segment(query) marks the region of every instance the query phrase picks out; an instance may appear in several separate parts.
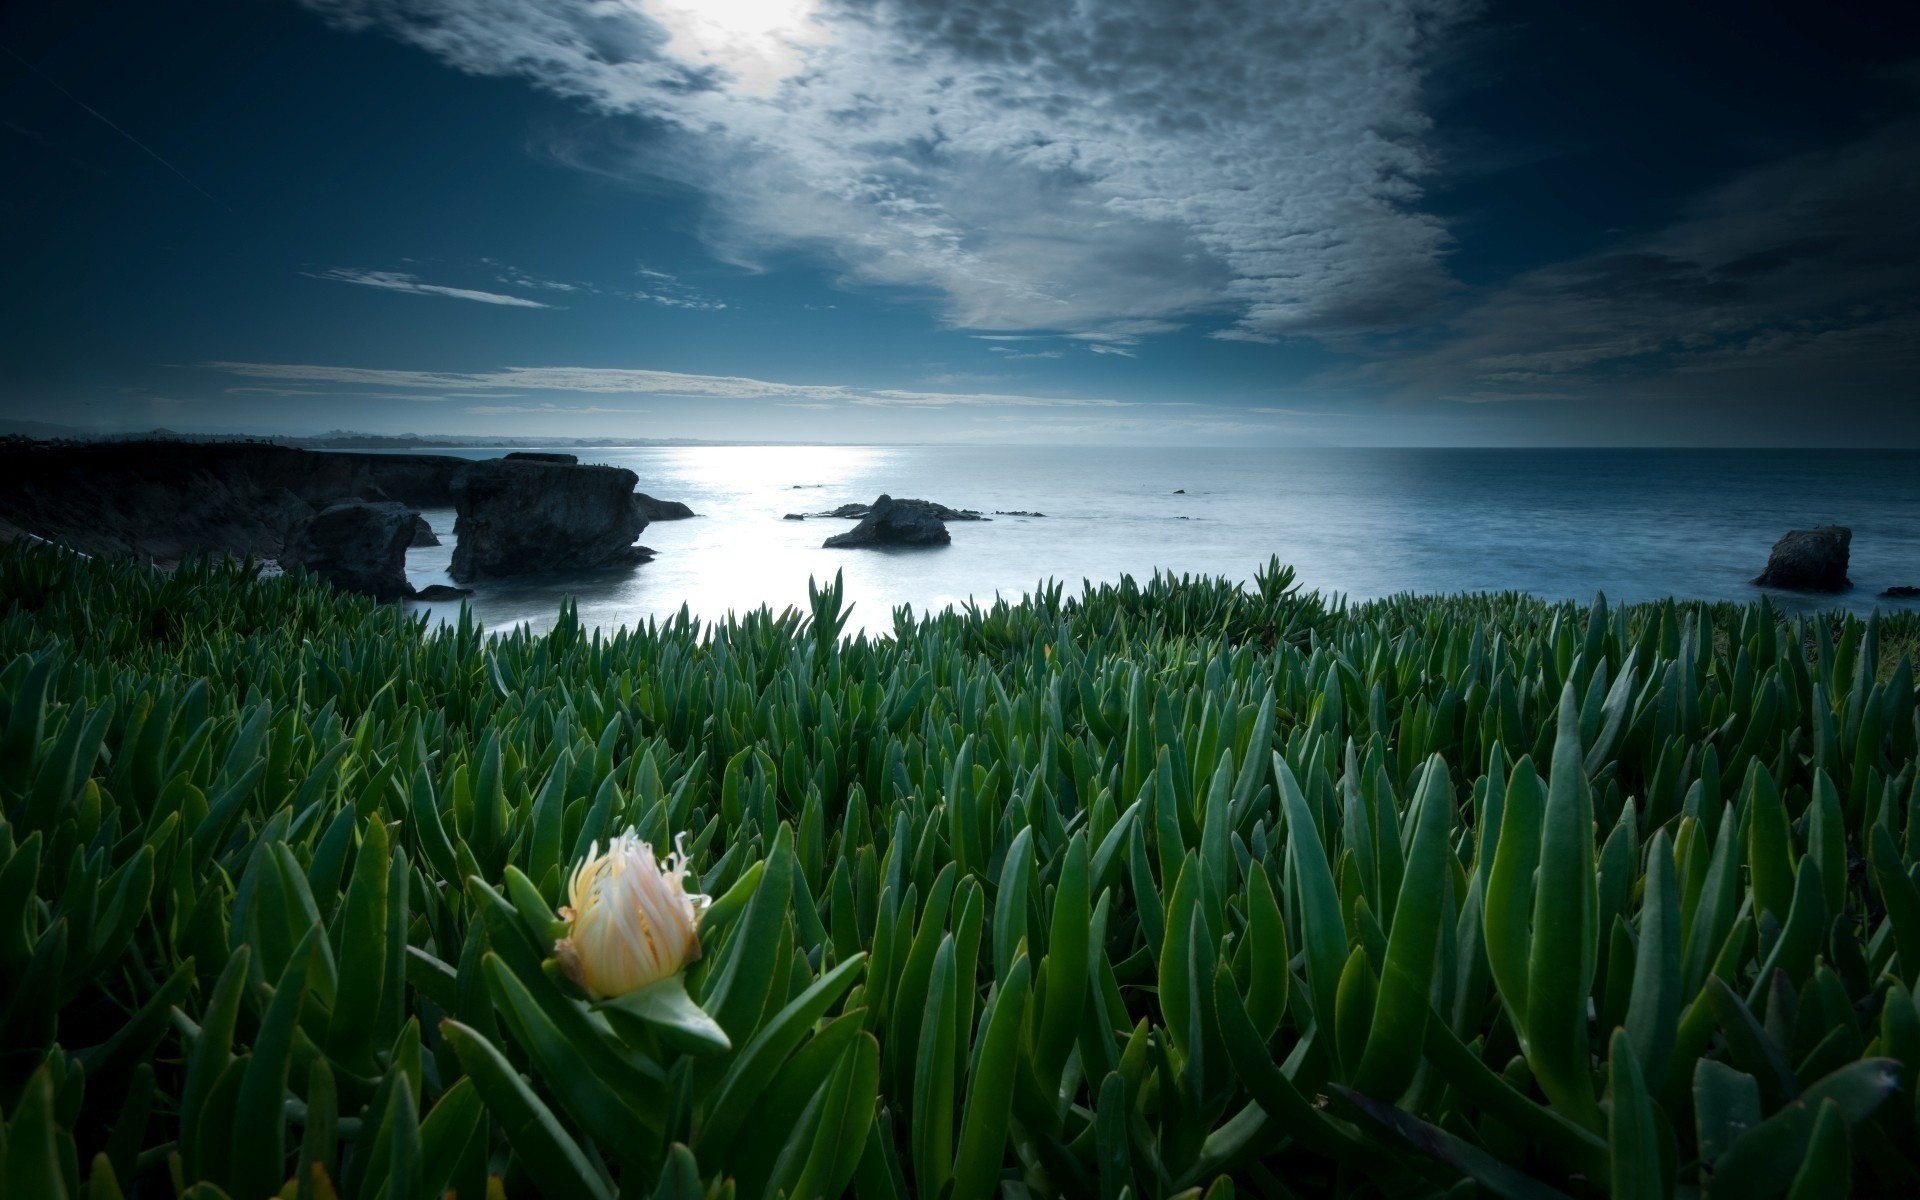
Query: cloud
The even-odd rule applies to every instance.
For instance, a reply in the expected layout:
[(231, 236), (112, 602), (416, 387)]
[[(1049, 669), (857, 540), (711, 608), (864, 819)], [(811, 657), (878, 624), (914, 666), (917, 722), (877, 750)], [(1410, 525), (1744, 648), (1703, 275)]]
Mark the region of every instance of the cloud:
[(913, 408), (948, 407), (958, 406), (1102, 408), (1129, 407), (1129, 402), (1099, 398), (1040, 397), (1026, 395), (933, 393), (896, 390), (875, 390), (851, 397), (849, 403), (866, 406)]
[(641, 292), (632, 293), (633, 299), (673, 308), (700, 311), (720, 311), (728, 308), (727, 304), (721, 301), (692, 295), (672, 295), (656, 292)]
[(649, 289), (637, 291), (613, 289), (586, 282), (567, 282), (545, 278), (492, 258), (481, 258), (481, 262), (496, 271), (500, 282), (527, 289), (539, 289), (639, 301), (666, 307), (692, 311), (720, 311), (729, 308), (727, 304), (680, 282), (675, 275), (639, 266), (635, 273), (649, 281)]
[(704, 190), (713, 211), (705, 231), (715, 252), (740, 264), (799, 247), (819, 253), (854, 283), (930, 293), (949, 324), (965, 329), (1088, 332), (1206, 317), (1237, 337), (1338, 336), (1397, 326), (1448, 291), (1446, 229), (1418, 206), (1431, 167), (1421, 72), (1470, 0), (1299, 0), (1295, 2), (1104, 0), (788, 0), (718, 5), (669, 0), (303, 0), (343, 27), (384, 31), (467, 73), (515, 77), (601, 113), (636, 118), (626, 138), (553, 147), (562, 159), (615, 176), (665, 178)]
[(517, 287), (572, 292), (581, 291), (582, 285), (543, 278), (510, 265), (488, 258), (482, 258), (482, 262), (498, 270), (498, 281)]
[[(989, 393), (959, 393), (863, 388), (834, 384), (793, 384), (749, 378), (637, 369), (574, 367), (508, 367), (486, 372), (441, 372), (321, 365), (218, 361), (205, 364), (206, 368), (225, 374), (249, 378), (358, 387), (417, 389), (439, 393), (431, 396), (399, 395), (408, 399), (440, 399), (452, 394), (492, 397), (525, 392), (557, 392), (745, 400), (793, 400), (834, 407), (845, 405), (905, 408), (968, 406), (1007, 407), (1124, 407), (1128, 403), (1112, 399)], [(334, 391), (335, 395), (371, 394)]]
[(464, 288), (451, 287), (421, 282), (417, 276), (395, 272), (338, 268), (316, 273), (307, 273), (313, 278), (342, 282), (414, 294), (442, 296), (496, 305), (532, 308), (550, 308), (554, 306), (521, 297)]
[(641, 413), (647, 410), (641, 409), (594, 406), (565, 406), (548, 403), (533, 405), (508, 405), (470, 406), (464, 409), (465, 413), (480, 415), (540, 414), (590, 414)]
[(1920, 209), (1920, 124), (1905, 121), (1844, 145), (1790, 157), (1743, 173), (1694, 199), (1673, 223), (1650, 233), (1619, 239), (1594, 254), (1537, 268), (1484, 291), (1411, 352), (1367, 372), (1397, 386), (1403, 395), (1432, 396), (1468, 403), (1587, 400), (1617, 405), (1736, 402), (1749, 410), (1805, 408), (1808, 400), (1911, 398), (1920, 367), (1920, 296), (1913, 283), (1920, 266), (1920, 234), (1911, 215)]
[(1099, 355), (1111, 355), (1129, 358), (1138, 358), (1137, 352), (1119, 346), (1108, 344), (1096, 343), (1088, 346), (1092, 352)]

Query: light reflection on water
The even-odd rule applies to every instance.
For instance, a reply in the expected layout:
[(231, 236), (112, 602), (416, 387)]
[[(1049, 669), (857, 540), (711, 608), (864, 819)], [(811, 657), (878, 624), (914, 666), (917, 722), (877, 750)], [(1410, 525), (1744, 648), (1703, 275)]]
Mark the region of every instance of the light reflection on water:
[[(1165, 570), (1247, 579), (1272, 554), (1295, 566), (1304, 585), (1361, 599), (1396, 593), (1519, 590), (1559, 599), (1747, 599), (1772, 542), (1787, 529), (1837, 522), (1853, 527), (1853, 591), (1837, 598), (1774, 597), (1788, 610), (1911, 604), (1874, 598), (1887, 585), (1920, 583), (1920, 454), (1904, 452), (1061, 449), (1033, 447), (675, 447), (579, 451), (581, 460), (627, 466), (640, 477), (639, 490), (692, 505), (699, 518), (650, 525), (641, 538), (659, 557), (636, 570), (480, 584), (471, 604), (487, 628), (549, 625), (564, 594), (576, 597), (584, 623), (608, 627), (670, 616), (684, 604), (698, 617), (807, 604), (807, 581), (844, 571), (856, 627), (886, 628), (896, 604), (927, 608), (1025, 593), (1042, 579), (1110, 581)], [(949, 524), (952, 546), (909, 550), (826, 550), (821, 540), (851, 526), (839, 520), (784, 521), (783, 513), (825, 510), (883, 492), (983, 510), (1037, 509), (1047, 516)], [(445, 545), (410, 551), (409, 573), (416, 586), (448, 581), (453, 513), (426, 513)], [(457, 603), (415, 606), (448, 617)], [(441, 451), (490, 458), (496, 450)]]

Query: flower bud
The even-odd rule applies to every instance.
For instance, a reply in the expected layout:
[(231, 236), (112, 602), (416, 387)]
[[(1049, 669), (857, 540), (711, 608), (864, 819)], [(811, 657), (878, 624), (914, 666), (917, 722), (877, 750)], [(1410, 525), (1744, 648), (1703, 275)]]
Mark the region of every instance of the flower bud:
[(596, 998), (613, 998), (672, 976), (701, 955), (697, 923), (710, 898), (686, 891), (687, 856), (678, 848), (662, 862), (655, 859), (652, 848), (630, 831), (613, 839), (604, 855), (595, 841), (586, 858), (574, 870), (569, 887), (569, 904), (558, 914), (570, 924), (568, 935), (555, 942), (555, 955), (569, 977)]

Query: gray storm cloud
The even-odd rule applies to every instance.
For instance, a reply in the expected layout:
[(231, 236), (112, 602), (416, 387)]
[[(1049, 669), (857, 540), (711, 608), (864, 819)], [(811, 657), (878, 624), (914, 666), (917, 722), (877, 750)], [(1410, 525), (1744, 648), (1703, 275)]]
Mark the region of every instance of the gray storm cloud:
[(1416, 208), (1430, 166), (1421, 93), (1422, 68), (1463, 5), (1453, 0), (1301, 0), (1295, 3), (948, 0), (749, 0), (701, 5), (687, 0), (302, 0), (340, 25), (383, 30), (466, 72), (516, 77), (605, 113), (629, 114), (673, 131), (668, 149), (615, 168), (670, 175), (699, 186), (713, 203), (715, 250), (744, 262), (773, 249), (814, 248), (857, 283), (929, 290), (949, 324), (972, 329), (1040, 329), (1124, 337), (1203, 318), (1225, 338), (1338, 337), (1398, 325), (1446, 290), (1446, 230)]

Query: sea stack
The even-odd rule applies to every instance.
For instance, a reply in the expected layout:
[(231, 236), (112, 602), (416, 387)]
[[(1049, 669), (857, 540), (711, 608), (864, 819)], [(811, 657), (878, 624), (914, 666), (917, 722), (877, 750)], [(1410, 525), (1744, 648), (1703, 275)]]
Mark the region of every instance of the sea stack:
[(1764, 571), (1752, 581), (1756, 586), (1812, 592), (1839, 592), (1852, 586), (1848, 576), (1851, 530), (1846, 526), (1831, 525), (1804, 531), (1789, 531), (1774, 544)]
[(634, 543), (647, 523), (632, 500), (637, 477), (631, 470), (607, 466), (583, 466), (543, 459), (511, 458), (476, 463), (453, 479), (452, 489), (456, 507), (455, 546), (449, 574), (460, 583), (549, 572), (632, 566), (649, 560), (652, 552)]

